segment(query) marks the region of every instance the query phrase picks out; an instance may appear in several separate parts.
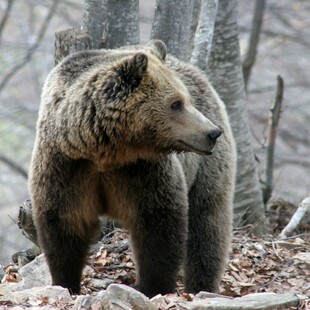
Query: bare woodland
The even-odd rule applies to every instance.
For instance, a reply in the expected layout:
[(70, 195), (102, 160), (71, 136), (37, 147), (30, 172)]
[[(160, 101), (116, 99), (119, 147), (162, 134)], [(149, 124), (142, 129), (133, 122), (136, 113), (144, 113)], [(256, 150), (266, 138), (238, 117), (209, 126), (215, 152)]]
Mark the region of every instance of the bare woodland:
[[(92, 1), (65, 0), (43, 1), (0, 0), (0, 213), (0, 264), (7, 262), (14, 251), (26, 248), (28, 241), (22, 237), (15, 223), (19, 205), (28, 198), (27, 185), (27, 174), (33, 142), (41, 89), (47, 74), (54, 65), (54, 52), (55, 32), (69, 28), (82, 29), (92, 34), (92, 48), (102, 47), (111, 48), (127, 44), (146, 43), (150, 37), (162, 39), (166, 42), (169, 52), (200, 67), (205, 72), (226, 104), (229, 112), (239, 152), (237, 184), (235, 203), (235, 223), (237, 227), (252, 223), (260, 234), (266, 231), (265, 211), (273, 200), (284, 199), (296, 205), (309, 195), (310, 181), (309, 177), (310, 95), (310, 65), (309, 52), (310, 4), (306, 1), (290, 1), (260, 0), (249, 2), (239, 1), (238, 12), (236, 8), (236, 1), (201, 1), (201, 11), (196, 8), (200, 1), (184, 1), (182, 5), (177, 5), (178, 1), (140, 1), (140, 10), (138, 15), (138, 1), (128, 1), (126, 5), (119, 6), (120, 0), (92, 11)], [(270, 106), (280, 98), (281, 104), (277, 124), (270, 124)], [(277, 75), (284, 79), (284, 87), (277, 87)], [(273, 125), (276, 125), (276, 133), (270, 134)], [(273, 174), (265, 173), (268, 167), (273, 170)], [(196, 36), (191, 30), (196, 28)], [(263, 196), (261, 188), (266, 189)]]

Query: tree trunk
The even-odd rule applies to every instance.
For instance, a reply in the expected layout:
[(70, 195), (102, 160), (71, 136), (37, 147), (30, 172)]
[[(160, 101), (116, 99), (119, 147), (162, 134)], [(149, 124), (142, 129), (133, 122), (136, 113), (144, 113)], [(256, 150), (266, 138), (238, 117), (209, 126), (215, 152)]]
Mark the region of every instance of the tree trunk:
[(206, 71), (207, 67), (209, 54), (210, 54), (213, 36), (216, 17), (217, 16), (218, 2), (217, 0), (203, 0), (201, 4), (201, 9), (197, 28), (194, 40), (194, 48), (192, 54), (191, 61), (190, 61), (193, 65), (198, 66), (201, 70)]
[(106, 7), (108, 19), (108, 28), (107, 41), (104, 47), (107, 48), (117, 48), (126, 45), (139, 44), (140, 40), (139, 21), (139, 0), (106, 0), (107, 2)]
[(239, 41), (238, 38), (237, 12), (236, 8), (237, 4), (237, 0), (219, 0), (218, 14), (216, 21), (211, 53), (209, 59), (207, 72), (211, 82), (226, 105), (230, 119), (237, 146), (238, 154), (238, 164), (236, 182), (234, 213), (234, 221), (236, 225), (240, 225), (249, 223), (256, 225), (255, 234), (262, 234), (264, 231), (264, 208), (260, 186), (254, 158), (254, 154), (248, 122), (247, 109), (245, 101), (244, 84), (240, 59)]
[(152, 39), (159, 39), (165, 42), (168, 49), (168, 53), (173, 55), (179, 59), (186, 61), (189, 59), (190, 52), (191, 22), (194, 1), (188, 0), (181, 1), (173, 0), (170, 1), (166, 0), (157, 0), (156, 4), (151, 36)]
[(106, 31), (108, 24), (107, 12), (106, 5), (107, 0), (84, 0), (83, 7), (84, 5), (83, 16), (83, 24), (82, 29), (88, 33), (92, 39), (92, 48), (97, 49), (101, 48), (103, 36)]
[(75, 52), (91, 49), (93, 45), (92, 43), (92, 39), (90, 35), (84, 31), (73, 29), (67, 29), (55, 33), (55, 52), (54, 56), (55, 60), (55, 66), (65, 57)]

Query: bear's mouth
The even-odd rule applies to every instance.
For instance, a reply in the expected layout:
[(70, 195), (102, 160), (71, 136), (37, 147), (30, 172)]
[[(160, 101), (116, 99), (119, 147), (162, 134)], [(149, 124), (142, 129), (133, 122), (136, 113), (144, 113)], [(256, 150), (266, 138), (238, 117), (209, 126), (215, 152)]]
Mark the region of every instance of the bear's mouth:
[(201, 155), (212, 155), (213, 153), (213, 147), (209, 150), (202, 150), (195, 147), (181, 140), (178, 140), (178, 142), (182, 144), (185, 148), (184, 151), (187, 151), (194, 152)]

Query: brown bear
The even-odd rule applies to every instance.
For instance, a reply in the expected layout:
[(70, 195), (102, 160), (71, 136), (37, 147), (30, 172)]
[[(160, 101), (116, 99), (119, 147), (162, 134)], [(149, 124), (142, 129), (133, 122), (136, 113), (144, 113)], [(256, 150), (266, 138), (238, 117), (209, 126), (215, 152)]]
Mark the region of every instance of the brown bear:
[(137, 269), (136, 287), (147, 296), (174, 292), (179, 267), (184, 267), (186, 292), (217, 291), (229, 251), (232, 227), (232, 210), (236, 161), (235, 146), (225, 107), (208, 81), (199, 70), (168, 55), (164, 43), (156, 40), (145, 46), (126, 47), (121, 49), (88, 51), (76, 53), (66, 58), (50, 72), (44, 86), (30, 171), (30, 190), (34, 208), (34, 217), (42, 249), (45, 254), (54, 284), (68, 288), (73, 295), (79, 293), (81, 273), (94, 232), (98, 227), (98, 215), (105, 215), (122, 223), (129, 231)]

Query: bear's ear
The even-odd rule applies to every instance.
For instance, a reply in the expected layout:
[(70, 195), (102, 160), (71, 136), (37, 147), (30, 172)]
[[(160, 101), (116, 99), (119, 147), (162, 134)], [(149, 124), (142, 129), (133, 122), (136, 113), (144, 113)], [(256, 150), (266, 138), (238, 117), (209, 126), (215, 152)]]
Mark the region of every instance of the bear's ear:
[(109, 75), (108, 81), (103, 88), (103, 92), (107, 98), (113, 101), (116, 99), (122, 99), (127, 96), (132, 92), (139, 86), (143, 76), (146, 73), (148, 64), (148, 57), (143, 53), (136, 53), (133, 57), (127, 58), (113, 68), (113, 73)]
[(154, 54), (163, 62), (165, 61), (167, 52), (167, 48), (164, 42), (160, 40), (151, 40), (147, 45), (150, 49), (153, 54)]
[(143, 53), (136, 53), (133, 57), (126, 59), (120, 64), (116, 70), (118, 74), (119, 78), (120, 78), (125, 82), (131, 82), (134, 80), (138, 80), (140, 81), (145, 73), (146, 73), (148, 64), (148, 57)]

